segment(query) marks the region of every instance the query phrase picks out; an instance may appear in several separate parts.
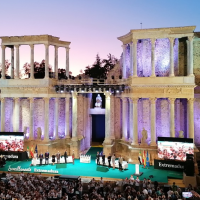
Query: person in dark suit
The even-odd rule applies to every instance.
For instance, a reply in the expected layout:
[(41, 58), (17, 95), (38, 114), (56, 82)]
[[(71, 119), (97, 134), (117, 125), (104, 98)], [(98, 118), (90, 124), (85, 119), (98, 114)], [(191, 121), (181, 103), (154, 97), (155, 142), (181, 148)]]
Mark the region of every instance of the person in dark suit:
[(110, 153), (108, 157), (107, 160), (108, 158), (109, 167), (111, 167), (111, 154)]
[(41, 166), (42, 164), (43, 158), (43, 154), (41, 152), (39, 155), (40, 163)]
[(105, 154), (103, 152), (102, 159), (102, 164), (105, 165)]
[(56, 153), (57, 163), (60, 163), (60, 156), (61, 158), (59, 151), (58, 151), (57, 155)]
[(45, 154), (45, 164), (49, 164), (49, 153), (48, 150)]
[(101, 164), (100, 163), (100, 155), (98, 151), (96, 157), (97, 161), (97, 165)]
[(68, 159), (67, 151), (67, 149), (64, 153), (65, 164), (66, 162), (67, 164), (67, 157)]

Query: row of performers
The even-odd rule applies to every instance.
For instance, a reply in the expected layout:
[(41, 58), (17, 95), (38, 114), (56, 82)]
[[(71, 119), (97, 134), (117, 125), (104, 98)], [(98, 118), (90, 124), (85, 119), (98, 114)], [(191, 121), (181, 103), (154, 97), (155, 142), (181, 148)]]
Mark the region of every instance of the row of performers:
[(6, 164), (6, 160), (4, 156), (1, 155), (0, 158), (0, 167), (2, 167)]
[[(40, 165), (42, 165), (43, 159), (45, 159), (45, 164), (48, 165), (49, 163), (50, 155), (48, 151), (43, 155), (42, 151), (38, 156), (37, 152), (34, 153), (32, 161), (32, 164), (35, 165), (37, 164), (37, 159), (38, 157), (40, 161)], [(56, 153), (51, 155), (51, 157), (53, 165), (54, 165), (55, 161), (56, 161), (55, 158), (57, 159), (57, 163), (60, 163), (61, 155), (59, 151)], [(65, 162), (66, 163), (67, 163), (68, 153), (67, 155), (67, 150), (66, 150), (63, 155)], [(72, 157), (73, 163), (74, 165), (74, 160), (75, 156), (74, 151), (72, 153)]]
[[(115, 162), (116, 158), (115, 154), (112, 154), (112, 157), (111, 154), (109, 154), (108, 158), (107, 156), (108, 163), (108, 167), (111, 167), (111, 162), (114, 170), (116, 166), (115, 167)], [(98, 151), (96, 157), (97, 165), (100, 165), (100, 156), (102, 159), (102, 165), (105, 165), (105, 155), (104, 153), (100, 154)], [(119, 169), (120, 170), (122, 170), (122, 166), (123, 160), (122, 156), (120, 155), (118, 159)]]

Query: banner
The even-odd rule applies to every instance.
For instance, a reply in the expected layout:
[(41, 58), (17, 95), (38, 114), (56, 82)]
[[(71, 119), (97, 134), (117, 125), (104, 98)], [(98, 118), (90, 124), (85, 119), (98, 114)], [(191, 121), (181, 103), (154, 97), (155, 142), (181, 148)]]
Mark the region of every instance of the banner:
[(183, 171), (185, 166), (185, 162), (170, 160), (158, 160), (154, 159), (154, 169), (161, 169), (170, 170)]

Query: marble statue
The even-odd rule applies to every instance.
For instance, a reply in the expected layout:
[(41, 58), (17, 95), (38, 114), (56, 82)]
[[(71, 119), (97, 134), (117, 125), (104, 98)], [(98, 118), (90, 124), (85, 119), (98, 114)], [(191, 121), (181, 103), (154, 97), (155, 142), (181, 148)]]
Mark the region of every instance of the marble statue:
[(146, 145), (147, 143), (147, 141), (146, 141), (148, 137), (147, 132), (148, 131), (143, 128), (142, 133), (141, 144), (145, 145), (144, 144)]
[(42, 133), (41, 127), (38, 127), (37, 130), (37, 138), (40, 139), (41, 139)]
[(181, 129), (181, 131), (179, 131), (179, 138), (184, 138), (184, 133)]
[(102, 99), (99, 93), (96, 98), (95, 108), (101, 108), (102, 104)]

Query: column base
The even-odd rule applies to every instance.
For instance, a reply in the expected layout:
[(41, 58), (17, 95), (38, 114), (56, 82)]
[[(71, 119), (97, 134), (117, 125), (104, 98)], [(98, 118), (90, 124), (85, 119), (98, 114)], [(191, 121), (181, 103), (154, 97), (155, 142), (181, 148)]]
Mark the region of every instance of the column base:
[(152, 142), (151, 141), (150, 146), (157, 146), (156, 142)]
[(71, 141), (75, 142), (78, 141), (78, 137), (73, 137), (72, 136)]
[(112, 139), (110, 138), (105, 138), (104, 142), (102, 143), (105, 145), (111, 145), (112, 143)]
[(66, 135), (65, 138), (69, 139), (70, 137), (71, 139), (70, 135)]
[(149, 77), (156, 77), (156, 75), (154, 74)]
[(132, 77), (139, 77), (137, 75), (133, 75)]
[(174, 74), (170, 74), (169, 77), (174, 77), (175, 75)]
[(190, 74), (187, 76), (191, 77), (194, 77), (194, 74)]

